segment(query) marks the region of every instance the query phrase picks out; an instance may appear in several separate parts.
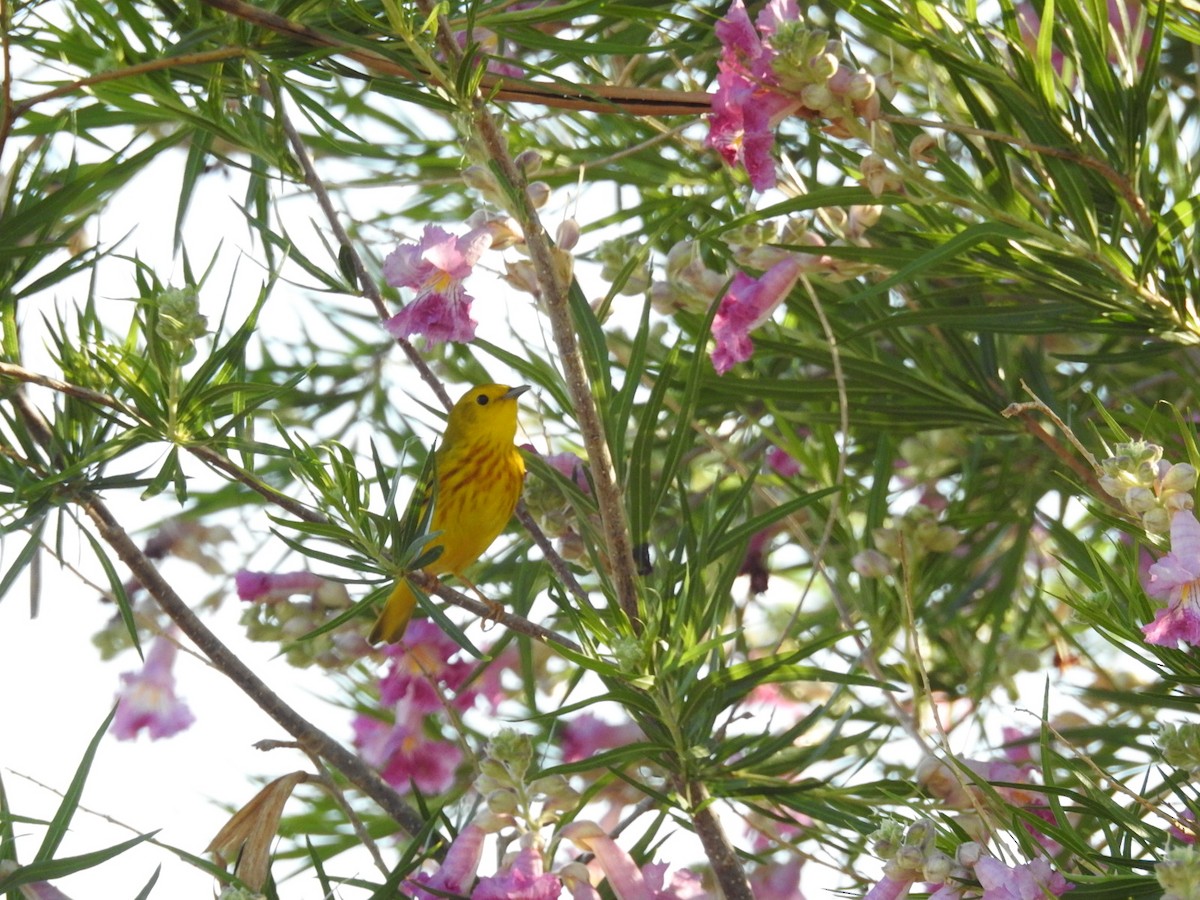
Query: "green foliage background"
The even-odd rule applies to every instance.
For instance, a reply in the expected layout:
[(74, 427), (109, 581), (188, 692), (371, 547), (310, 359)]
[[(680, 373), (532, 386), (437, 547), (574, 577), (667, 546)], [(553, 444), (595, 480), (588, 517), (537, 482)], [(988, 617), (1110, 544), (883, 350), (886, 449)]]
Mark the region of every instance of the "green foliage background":
[[(451, 27), (498, 38), (484, 49), (518, 60), (526, 75), (498, 88), (470, 58), (461, 67), (438, 51), (428, 11), (401, 2), (5, 2), (0, 243), (3, 589), (74, 527), (97, 536), (85, 513), (93, 498), (155, 497), (163, 514), (262, 533), (363, 599), (412, 559), (412, 537), (393, 526), (427, 444), (440, 404), (380, 328), (366, 291), (399, 233), (414, 238), (426, 222), (456, 230), (474, 208), (513, 200), (472, 98), (484, 96), (512, 156), (535, 149), (544, 179), (583, 228), (569, 310), (635, 545), (648, 545), (654, 571), (638, 577), (640, 632), (618, 610), (618, 585), (595, 499), (531, 460), (530, 485), (581, 538), (582, 553), (569, 564), (587, 599), (572, 595), (519, 526), (477, 569), (477, 584), (577, 642), (576, 651), (505, 631), (521, 657), (520, 718), (539, 748), (554, 748), (559, 707), (614, 701), (646, 739), (567, 766), (543, 749), (542, 772), (574, 775), (587, 795), (624, 778), (651, 800), (638, 855), (651, 859), (658, 838), (696, 824), (682, 785), (704, 785), (718, 809), (805, 826), (744, 861), (750, 872), (795, 854), (820, 857), (835, 885), (860, 896), (879, 871), (868, 837), (885, 814), (906, 822), (932, 814), (948, 851), (964, 838), (955, 818), (914, 781), (912, 758), (995, 742), (1017, 701), (1048, 720), (1039, 736), (1042, 778), (1059, 824), (1038, 826), (1066, 848), (1058, 862), (1081, 897), (1158, 896), (1152, 868), (1167, 846), (1166, 819), (1197, 803), (1186, 773), (1161, 763), (1152, 730), (1165, 717), (1190, 719), (1200, 672), (1191, 653), (1145, 646), (1139, 629), (1154, 613), (1137, 579), (1139, 548), (1166, 546), (1105, 497), (1089, 464), (1043, 412), (1001, 416), (1010, 403), (1038, 398), (1100, 459), (1129, 436), (1164, 445), (1168, 460), (1197, 464), (1191, 416), (1197, 367), (1196, 65), (1200, 10), (1192, 1), (1129, 7), (1136, 29), (1110, 28), (1103, 0), (1035, 3), (1046, 25), (1025, 34), (1011, 2), (818, 2), (803, 14), (842, 40), (849, 58), (891, 79), (882, 119), (842, 137), (800, 118), (783, 122), (775, 149), (786, 161), (778, 189), (759, 197), (704, 144), (703, 114), (648, 115), (617, 88), (658, 88), (685, 101), (714, 87), (719, 9), (671, 3), (450, 4), (437, 8)], [(686, 239), (710, 267), (731, 276), (755, 241), (790, 247), (778, 224), (803, 222), (834, 262), (805, 281), (754, 338), (754, 359), (719, 377), (708, 358), (711, 304), (665, 311), (650, 303), (669, 248)], [(558, 344), (521, 327), (460, 347), (416, 348), (449, 391), (508, 373), (536, 387), (537, 411), (522, 422), (541, 450), (586, 446)], [(234, 297), (187, 248), (188, 208), (228, 172), (245, 181), (239, 217), (216, 227), (250, 237), (242, 251), (261, 273), (257, 298)], [(103, 233), (106, 204), (163, 158), (183, 162), (158, 194), (176, 209), (174, 282), (140, 257), (138, 238)], [(314, 793), (278, 851), (334, 873), (340, 852), (357, 841), (331, 800)], [(168, 288), (199, 291), (210, 332), (193, 345), (163, 336), (162, 299)], [(771, 684), (807, 709), (797, 721), (736, 725), (749, 695)], [(343, 244), (327, 219), (295, 217), (296, 198), (311, 198), (292, 123), (348, 234)], [(755, 598), (738, 577), (751, 536), (771, 528), (771, 592)], [(888, 526), (904, 533), (890, 576), (862, 578), (850, 561)], [(952, 550), (931, 547), (908, 524), (919, 497), (959, 539)], [(1020, 859), (1035, 849), (1016, 809), (990, 794), (998, 828)], [(421, 805), (434, 833), (451, 835), (467, 783)], [(524, 80), (565, 96), (591, 95), (586, 111), (506, 98)], [(500, 287), (478, 301), (545, 323), (548, 305)], [(364, 705), (377, 663), (364, 658), (330, 683)], [(48, 343), (53, 391), (29, 400), (31, 344)], [(132, 634), (135, 617), (113, 549), (94, 537)], [(895, 182), (879, 197), (860, 181), (867, 151), (885, 159)], [(502, 188), (486, 199), (461, 179), (468, 164), (490, 165)], [(134, 287), (136, 302), (118, 301), (92, 275), (104, 268)], [(801, 473), (785, 479), (763, 464), (771, 445), (789, 452)], [(1019, 682), (1082, 701), (1069, 720)], [(850, 237), (846, 211), (878, 204), (879, 222)], [(367, 797), (351, 794), (374, 834), (392, 827)], [(399, 841), (405, 873), (438, 845)], [(462, 734), (477, 753), (497, 724), (467, 723)], [(335, 627), (361, 627), (371, 613), (356, 609)], [(14, 814), (0, 807), (10, 857)], [(935, 140), (921, 157), (908, 151), (923, 134)]]

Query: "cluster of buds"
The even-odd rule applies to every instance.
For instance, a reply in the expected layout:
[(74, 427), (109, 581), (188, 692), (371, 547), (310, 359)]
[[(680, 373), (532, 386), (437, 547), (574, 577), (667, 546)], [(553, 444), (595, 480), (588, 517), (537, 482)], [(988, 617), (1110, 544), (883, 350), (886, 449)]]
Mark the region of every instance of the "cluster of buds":
[[(540, 478), (527, 480), (523, 498), (530, 513), (547, 536), (558, 540), (560, 553), (565, 559), (578, 560), (587, 555), (582, 538), (576, 528), (578, 524), (578, 514), (568, 492), (552, 482)], [(586, 495), (592, 493), (586, 465), (581, 458), (572, 452), (568, 451), (541, 457), (546, 463), (560, 473)], [(532, 445), (526, 444), (521, 448), (531, 453), (538, 452)]]
[(919, 504), (912, 507), (897, 519), (891, 527), (874, 528), (872, 535), (876, 549), (890, 560), (906, 559), (912, 563), (931, 553), (948, 552), (956, 548), (962, 539), (962, 535), (952, 527), (938, 523), (936, 511), (927, 506)]
[(207, 317), (201, 314), (197, 289), (193, 285), (183, 288), (168, 288), (143, 301), (150, 311), (154, 328), (148, 337), (164, 342), (180, 363), (188, 363), (196, 354), (195, 342), (208, 333)]
[[(831, 244), (803, 218), (795, 217), (782, 221), (770, 220), (757, 222), (726, 232), (722, 238), (738, 267), (765, 271), (786, 260), (795, 261), (803, 275), (835, 282), (856, 278), (875, 269), (871, 264), (831, 256), (821, 251)], [(663, 279), (650, 285), (652, 303), (656, 311), (666, 316), (681, 311), (703, 315), (730, 280), (730, 275), (707, 265), (697, 241), (685, 240), (674, 245), (667, 254)], [(847, 210), (835, 207), (823, 208), (819, 213), (822, 223), (834, 236), (833, 245), (871, 246), (865, 234), (881, 217), (882, 207), (852, 206)], [(619, 246), (614, 246), (611, 254), (615, 262), (630, 258)]]
[(241, 621), (249, 640), (282, 644), (287, 662), (299, 668), (315, 664), (328, 669), (340, 668), (360, 659), (370, 649), (361, 633), (353, 629), (341, 629), (321, 634), (306, 640), (300, 640), (326, 623), (331, 615), (339, 613), (349, 607), (351, 600), (344, 585), (305, 571), (275, 574), (241, 570), (235, 577), (239, 598), (250, 604), (242, 614)]
[(637, 296), (642, 294), (651, 286), (651, 277), (648, 256), (645, 247), (637, 237), (625, 235), (602, 242), (595, 251), (595, 259), (601, 263), (601, 279), (606, 283), (618, 285), (618, 293), (625, 296)]
[(1163, 447), (1143, 441), (1116, 444), (1114, 456), (1102, 461), (1099, 482), (1104, 491), (1118, 500), (1127, 511), (1138, 517), (1148, 534), (1164, 534), (1169, 531), (1171, 519), (1177, 511), (1193, 509), (1194, 501), (1191, 493), (1197, 485), (1197, 470), (1187, 463), (1171, 464), (1162, 459)]
[(1200, 725), (1189, 723), (1177, 725), (1163, 725), (1157, 737), (1157, 742), (1164, 761), (1175, 768), (1193, 773), (1200, 772)]
[(880, 115), (880, 87), (886, 87), (886, 79), (872, 74), (861, 68), (854, 71), (842, 61), (846, 55), (842, 42), (831, 40), (825, 30), (811, 27), (801, 20), (780, 21), (771, 37), (771, 47), (777, 55), (771, 60), (771, 68), (777, 77), (781, 89), (796, 95), (807, 109), (830, 121), (826, 130), (838, 137), (851, 136), (850, 124), (854, 119), (871, 122)]
[(1036, 858), (1027, 863), (1009, 865), (988, 854), (980, 843), (970, 841), (958, 844), (952, 857), (935, 846), (936, 831), (932, 819), (921, 819), (904, 830), (898, 823), (887, 823), (872, 836), (877, 854), (885, 860), (884, 877), (866, 896), (866, 900), (893, 900), (906, 895), (914, 882), (921, 880), (931, 884), (930, 900), (964, 900), (968, 898), (1008, 897), (1033, 898), (1059, 896), (1074, 887), (1043, 858)]
[(973, 841), (962, 844), (953, 857), (936, 847), (936, 826), (932, 820), (923, 818), (905, 828), (897, 821), (887, 821), (871, 836), (874, 852), (884, 863), (885, 881), (894, 884), (909, 884), (918, 880), (941, 885), (951, 880), (970, 881), (970, 868), (982, 854), (982, 847)]
[(480, 765), (480, 774), (475, 783), (475, 789), (484, 797), (486, 809), (475, 821), (484, 831), (497, 832), (515, 826), (519, 834), (534, 833), (542, 827), (557, 822), (562, 812), (575, 808), (581, 798), (563, 776), (555, 775), (527, 780), (533, 757), (533, 747), (529, 737), (512, 729), (503, 729), (488, 744), (485, 758)]
[(1168, 851), (1164, 859), (1155, 865), (1155, 876), (1163, 890), (1162, 900), (1190, 900), (1200, 895), (1200, 852), (1194, 846), (1174, 848)]

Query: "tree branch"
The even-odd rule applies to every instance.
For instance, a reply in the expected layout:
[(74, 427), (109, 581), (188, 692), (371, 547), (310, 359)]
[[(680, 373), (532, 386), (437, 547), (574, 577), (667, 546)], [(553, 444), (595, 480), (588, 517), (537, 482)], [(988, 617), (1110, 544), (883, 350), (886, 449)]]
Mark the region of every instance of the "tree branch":
[(406, 804), (377, 772), (331, 737), (313, 725), (283, 701), (244, 663), (215, 636), (161, 575), (158, 570), (130, 538), (103, 502), (93, 494), (85, 493), (77, 501), (96, 525), (101, 536), (160, 606), (216, 668), (232, 681), (262, 710), (296, 739), (305, 750), (327, 760), (364, 794), (372, 799), (399, 825), (410, 835), (417, 835), (426, 825), (422, 816)]

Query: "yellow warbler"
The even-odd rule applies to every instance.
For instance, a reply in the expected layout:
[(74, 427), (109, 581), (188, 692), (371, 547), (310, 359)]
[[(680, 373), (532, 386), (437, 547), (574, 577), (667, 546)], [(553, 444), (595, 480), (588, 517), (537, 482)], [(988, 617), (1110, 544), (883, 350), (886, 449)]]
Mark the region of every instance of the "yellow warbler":
[[(430, 531), (441, 532), (426, 546), (442, 548), (442, 553), (423, 570), (430, 575), (452, 574), (459, 575), (483, 553), (508, 524), (520, 495), (525, 471), (523, 460), (513, 443), (517, 425), (517, 397), (529, 388), (490, 384), (472, 388), (456, 402), (449, 415), (443, 439), (435, 454), (437, 490)], [(394, 588), (368, 640), (397, 642), (403, 635), (417, 600), (403, 578)]]

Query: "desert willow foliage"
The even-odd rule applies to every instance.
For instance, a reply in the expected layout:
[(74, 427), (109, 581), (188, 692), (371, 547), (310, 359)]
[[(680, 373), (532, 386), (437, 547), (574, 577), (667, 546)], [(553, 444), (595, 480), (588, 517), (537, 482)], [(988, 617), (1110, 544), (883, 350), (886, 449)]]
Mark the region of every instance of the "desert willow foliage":
[[(214, 841), (222, 868), (200, 859), (205, 840), (159, 853), (172, 888), (275, 896), (432, 894), (671, 897), (899, 896), (926, 882), (945, 900), (1022, 884), (1023, 896), (1192, 896), (1197, 661), (1196, 382), (1196, 10), (1191, 3), (827, 3), (815, 4), (403, 3), (0, 2), (0, 393), (3, 602), (71, 613), (55, 649), (3, 659), (5, 684), (34, 692), (65, 655), (81, 668), (98, 655), (121, 698), (116, 737), (179, 732), (208, 686), (227, 678), (258, 705), (282, 779), (249, 760), (234, 822)], [(513, 523), (461, 582), (438, 583), (421, 497), (450, 398), (482, 383), (525, 384), (517, 439), (528, 475)], [(66, 851), (85, 780), (109, 732), (105, 720), (57, 807), (0, 802), (0, 892), (54, 882), (69, 896), (131, 882), (128, 834)], [(418, 608), (401, 644), (375, 649), (364, 640), (390, 586), (407, 573)], [(272, 650), (251, 666), (227, 645), (235, 628)], [(40, 590), (58, 558), (92, 587)], [(206, 811), (210, 796), (186, 779), (169, 787), (178, 802)], [(329, 704), (306, 717), (292, 666)], [(221, 742), (226, 724), (196, 716), (186, 735)], [(7, 722), (4, 734), (31, 734), (37, 722)]]

